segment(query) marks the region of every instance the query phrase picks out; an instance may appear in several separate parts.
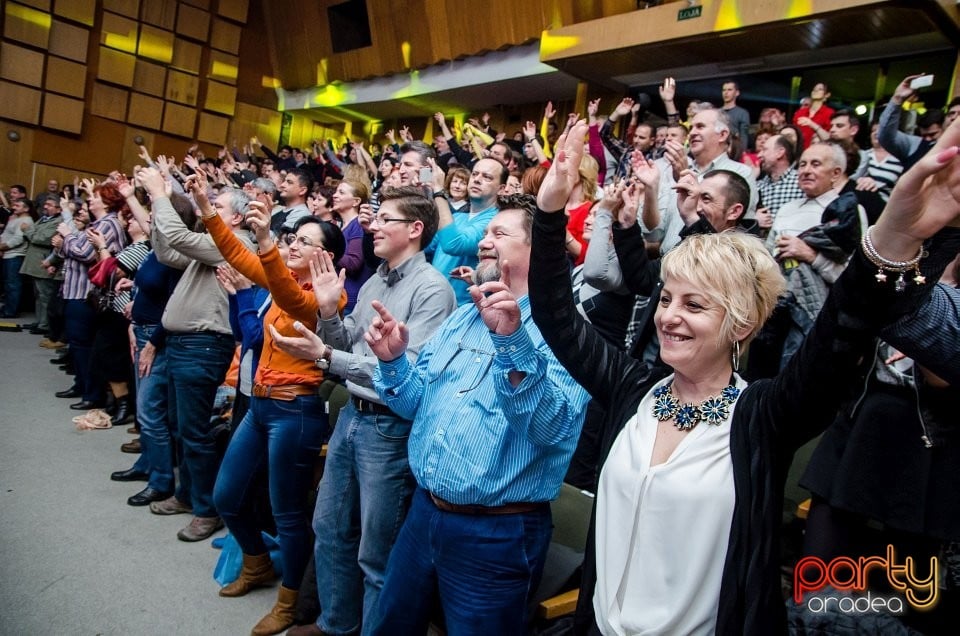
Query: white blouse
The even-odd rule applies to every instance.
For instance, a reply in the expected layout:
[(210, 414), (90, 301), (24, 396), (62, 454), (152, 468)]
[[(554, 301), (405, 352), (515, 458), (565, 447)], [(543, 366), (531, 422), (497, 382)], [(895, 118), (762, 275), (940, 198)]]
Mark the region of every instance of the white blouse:
[[(641, 401), (637, 414), (628, 421), (614, 442), (600, 477), (597, 505), (596, 547), (597, 559), (597, 584), (593, 602), (598, 625), (604, 635), (713, 634), (716, 626), (721, 582), (735, 502), (734, 478), (729, 442), (730, 427), (736, 402), (730, 405), (730, 418), (718, 426), (701, 422), (684, 437), (665, 463), (650, 466), (657, 428), (661, 425), (651, 411), (655, 400), (652, 389)], [(736, 386), (742, 390), (748, 385), (737, 375)], [(672, 375), (657, 384), (654, 389), (674, 379)]]

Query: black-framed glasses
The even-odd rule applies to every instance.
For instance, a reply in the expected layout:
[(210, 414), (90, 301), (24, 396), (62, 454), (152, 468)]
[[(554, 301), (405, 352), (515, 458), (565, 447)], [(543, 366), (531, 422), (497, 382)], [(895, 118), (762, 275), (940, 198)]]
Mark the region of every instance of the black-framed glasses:
[(415, 222), (415, 219), (407, 219), (396, 217), (388, 217), (384, 215), (377, 215), (372, 218), (371, 223), (375, 222), (379, 226), (383, 226), (390, 222), (411, 223)]

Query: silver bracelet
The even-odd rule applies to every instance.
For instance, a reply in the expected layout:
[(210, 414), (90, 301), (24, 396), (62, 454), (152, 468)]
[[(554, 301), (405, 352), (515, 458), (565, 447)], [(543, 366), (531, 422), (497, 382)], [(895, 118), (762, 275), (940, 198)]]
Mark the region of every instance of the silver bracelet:
[(895, 292), (903, 292), (907, 284), (904, 277), (905, 272), (913, 270), (915, 274), (912, 279), (915, 284), (921, 285), (926, 282), (925, 277), (920, 273), (919, 263), (925, 253), (922, 245), (916, 257), (906, 261), (892, 261), (879, 254), (872, 241), (871, 234), (873, 227), (868, 227), (862, 238), (861, 243), (862, 250), (867, 259), (879, 269), (874, 277), (879, 282), (886, 282), (887, 278), (886, 272), (899, 273), (899, 276), (894, 285)]

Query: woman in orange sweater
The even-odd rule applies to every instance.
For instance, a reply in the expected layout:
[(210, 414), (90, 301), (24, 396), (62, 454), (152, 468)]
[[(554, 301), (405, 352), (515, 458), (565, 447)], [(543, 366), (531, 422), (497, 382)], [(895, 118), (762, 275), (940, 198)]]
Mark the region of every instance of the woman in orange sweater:
[[(285, 264), (270, 234), (270, 212), (261, 202), (252, 202), (246, 220), (256, 236), (259, 247), (257, 255), (247, 249), (212, 208), (201, 187), (190, 186), (201, 210), (203, 222), (226, 261), (256, 284), (270, 290), (273, 303), (264, 316), (264, 340), (249, 410), (233, 435), (220, 469), (214, 491), (214, 501), (218, 512), (244, 552), (241, 576), (219, 592), (223, 596), (239, 596), (274, 579), (273, 566), (257, 525), (245, 504), (256, 469), (266, 461), (271, 505), (277, 529), (282, 562), (282, 582), (274, 608), (254, 628), (252, 634), (275, 634), (292, 625), (298, 590), (312, 549), (307, 498), (314, 466), (328, 427), (323, 401), (318, 392), (324, 373), (311, 361), (296, 359), (275, 346), (269, 326), (286, 336), (299, 335), (293, 326), (298, 320), (312, 330), (316, 328), (318, 307), (312, 288), (310, 262), (318, 249), (332, 252), (335, 261), (344, 251), (344, 239), (338, 228), (313, 216), (298, 220)], [(341, 299), (341, 310), (347, 299)]]

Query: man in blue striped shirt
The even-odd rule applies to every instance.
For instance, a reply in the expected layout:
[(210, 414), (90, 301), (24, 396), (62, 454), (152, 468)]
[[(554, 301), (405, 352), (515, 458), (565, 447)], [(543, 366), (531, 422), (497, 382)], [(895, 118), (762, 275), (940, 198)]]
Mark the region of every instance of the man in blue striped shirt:
[(556, 497), (578, 439), (588, 396), (557, 362), (531, 319), (527, 291), (531, 228), (535, 204), (531, 196), (515, 195), (501, 200), (501, 210), (490, 222), (479, 245), (479, 261), (470, 292), (473, 303), (459, 308), (443, 324), (412, 364), (404, 354), (409, 332), (381, 304), (365, 338), (380, 362), (374, 376), (375, 388), (388, 406), (399, 415), (413, 419), (408, 449), (411, 468), (419, 487), (389, 560), (377, 614), (369, 634), (425, 633), (433, 600), (429, 591), (437, 585), (449, 633), (525, 634), (525, 608), (539, 581), (551, 533), (550, 501)]

